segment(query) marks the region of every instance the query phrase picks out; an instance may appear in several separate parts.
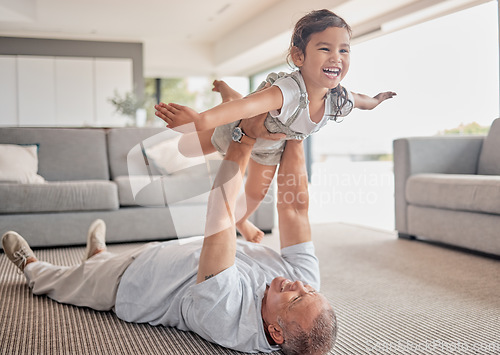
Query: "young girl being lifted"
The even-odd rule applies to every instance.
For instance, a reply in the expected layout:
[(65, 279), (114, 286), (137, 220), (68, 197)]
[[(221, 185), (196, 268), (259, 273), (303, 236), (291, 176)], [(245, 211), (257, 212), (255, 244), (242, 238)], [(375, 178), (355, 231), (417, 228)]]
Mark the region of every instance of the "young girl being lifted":
[[(355, 108), (371, 110), (385, 100), (395, 96), (395, 92), (383, 92), (373, 97), (348, 91), (340, 83), (349, 70), (351, 29), (343, 19), (329, 10), (319, 10), (311, 12), (300, 19), (295, 26), (289, 49), (288, 62), (298, 69), (289, 74), (281, 73), (272, 73), (256, 92), (244, 97), (232, 89), (224, 81), (215, 81), (213, 90), (221, 93), (223, 103), (199, 114), (188, 107), (172, 103), (168, 104), (161, 103), (155, 106), (157, 115), (167, 123), (167, 127), (186, 133), (186, 129), (180, 126), (194, 124), (196, 132), (184, 134), (179, 144), (180, 152), (187, 156), (195, 156), (200, 146), (204, 155), (217, 151), (222, 153), (226, 152), (232, 140), (244, 144), (248, 142), (254, 143), (245, 186), (246, 209), (242, 215), (237, 217), (236, 228), (246, 240), (259, 243), (265, 234), (247, 219), (257, 208), (267, 192), (288, 139), (304, 139), (311, 134), (316, 132), (331, 120), (339, 122)], [(264, 123), (270, 134), (270, 139), (255, 139), (245, 134), (240, 126), (241, 120), (255, 117), (262, 114), (267, 114)]]

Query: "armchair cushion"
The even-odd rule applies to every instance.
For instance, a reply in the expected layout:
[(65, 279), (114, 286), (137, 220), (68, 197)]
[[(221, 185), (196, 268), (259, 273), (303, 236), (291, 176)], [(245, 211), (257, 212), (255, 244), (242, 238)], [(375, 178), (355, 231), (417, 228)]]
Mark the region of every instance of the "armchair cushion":
[(406, 191), (406, 199), (412, 205), (463, 211), (480, 212), (485, 213), (500, 214), (500, 176), (486, 176), (459, 174), (417, 174), (412, 176), (407, 180)]

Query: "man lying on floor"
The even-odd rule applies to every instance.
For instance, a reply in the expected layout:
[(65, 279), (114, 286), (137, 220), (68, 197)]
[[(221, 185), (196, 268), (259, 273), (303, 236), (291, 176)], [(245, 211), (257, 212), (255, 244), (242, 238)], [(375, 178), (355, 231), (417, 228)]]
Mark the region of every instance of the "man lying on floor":
[[(233, 213), (254, 140), (250, 139), (242, 143), (232, 142), (215, 180), (209, 199), (205, 237), (195, 242), (180, 244), (177, 240), (160, 243), (150, 243), (130, 252), (119, 255), (107, 252), (105, 242), (105, 223), (98, 219), (89, 229), (85, 259), (82, 264), (73, 266), (57, 266), (38, 260), (24, 239), (15, 232), (7, 232), (1, 240), (7, 256), (23, 271), (34, 294), (47, 295), (58, 302), (102, 310), (114, 310), (118, 317), (126, 321), (168, 326), (195, 332), (207, 340), (229, 348), (245, 352), (269, 352), (281, 348), (287, 354), (325, 354), (332, 348), (336, 337), (336, 321), (334, 311), (324, 296), (318, 292), (320, 279), (318, 261), (314, 254), (308, 217), (308, 195), (302, 141), (288, 141), (278, 173), (278, 206), (281, 255), (267, 247), (243, 241), (237, 241)], [(255, 127), (248, 126), (245, 130), (257, 132)]]

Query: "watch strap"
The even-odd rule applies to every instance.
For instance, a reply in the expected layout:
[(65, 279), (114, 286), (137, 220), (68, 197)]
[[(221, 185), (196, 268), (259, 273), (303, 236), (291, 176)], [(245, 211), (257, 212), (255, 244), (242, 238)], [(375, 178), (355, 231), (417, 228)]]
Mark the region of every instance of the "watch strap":
[(248, 145), (252, 145), (255, 144), (256, 140), (256, 138), (252, 138), (247, 135), (240, 126), (241, 122), (241, 120), (236, 127), (239, 127), (241, 131), (242, 135), (239, 141), (236, 142), (244, 144)]
[(244, 132), (239, 142), (240, 143), (248, 145), (254, 145), (257, 139), (247, 136)]

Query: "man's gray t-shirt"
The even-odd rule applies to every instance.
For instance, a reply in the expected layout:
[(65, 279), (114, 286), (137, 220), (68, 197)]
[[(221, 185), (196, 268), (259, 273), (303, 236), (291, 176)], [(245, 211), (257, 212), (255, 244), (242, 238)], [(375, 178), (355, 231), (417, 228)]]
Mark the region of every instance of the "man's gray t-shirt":
[(266, 287), (276, 276), (282, 276), (292, 281), (300, 280), (319, 291), (319, 267), (312, 242), (303, 243), (281, 249), (281, 256), (273, 250), (265, 246), (238, 240), (235, 264), (217, 275), (201, 283), (196, 284), (198, 266), (203, 239), (199, 239), (191, 243), (181, 244), (177, 241), (171, 241), (159, 244), (143, 252), (128, 268), (123, 275), (118, 289), (115, 310), (117, 316), (125, 321), (175, 327), (176, 329), (193, 331), (208, 341), (236, 350), (247, 352), (270, 352), (279, 348), (268, 344), (263, 326), (261, 315), (261, 305)]

